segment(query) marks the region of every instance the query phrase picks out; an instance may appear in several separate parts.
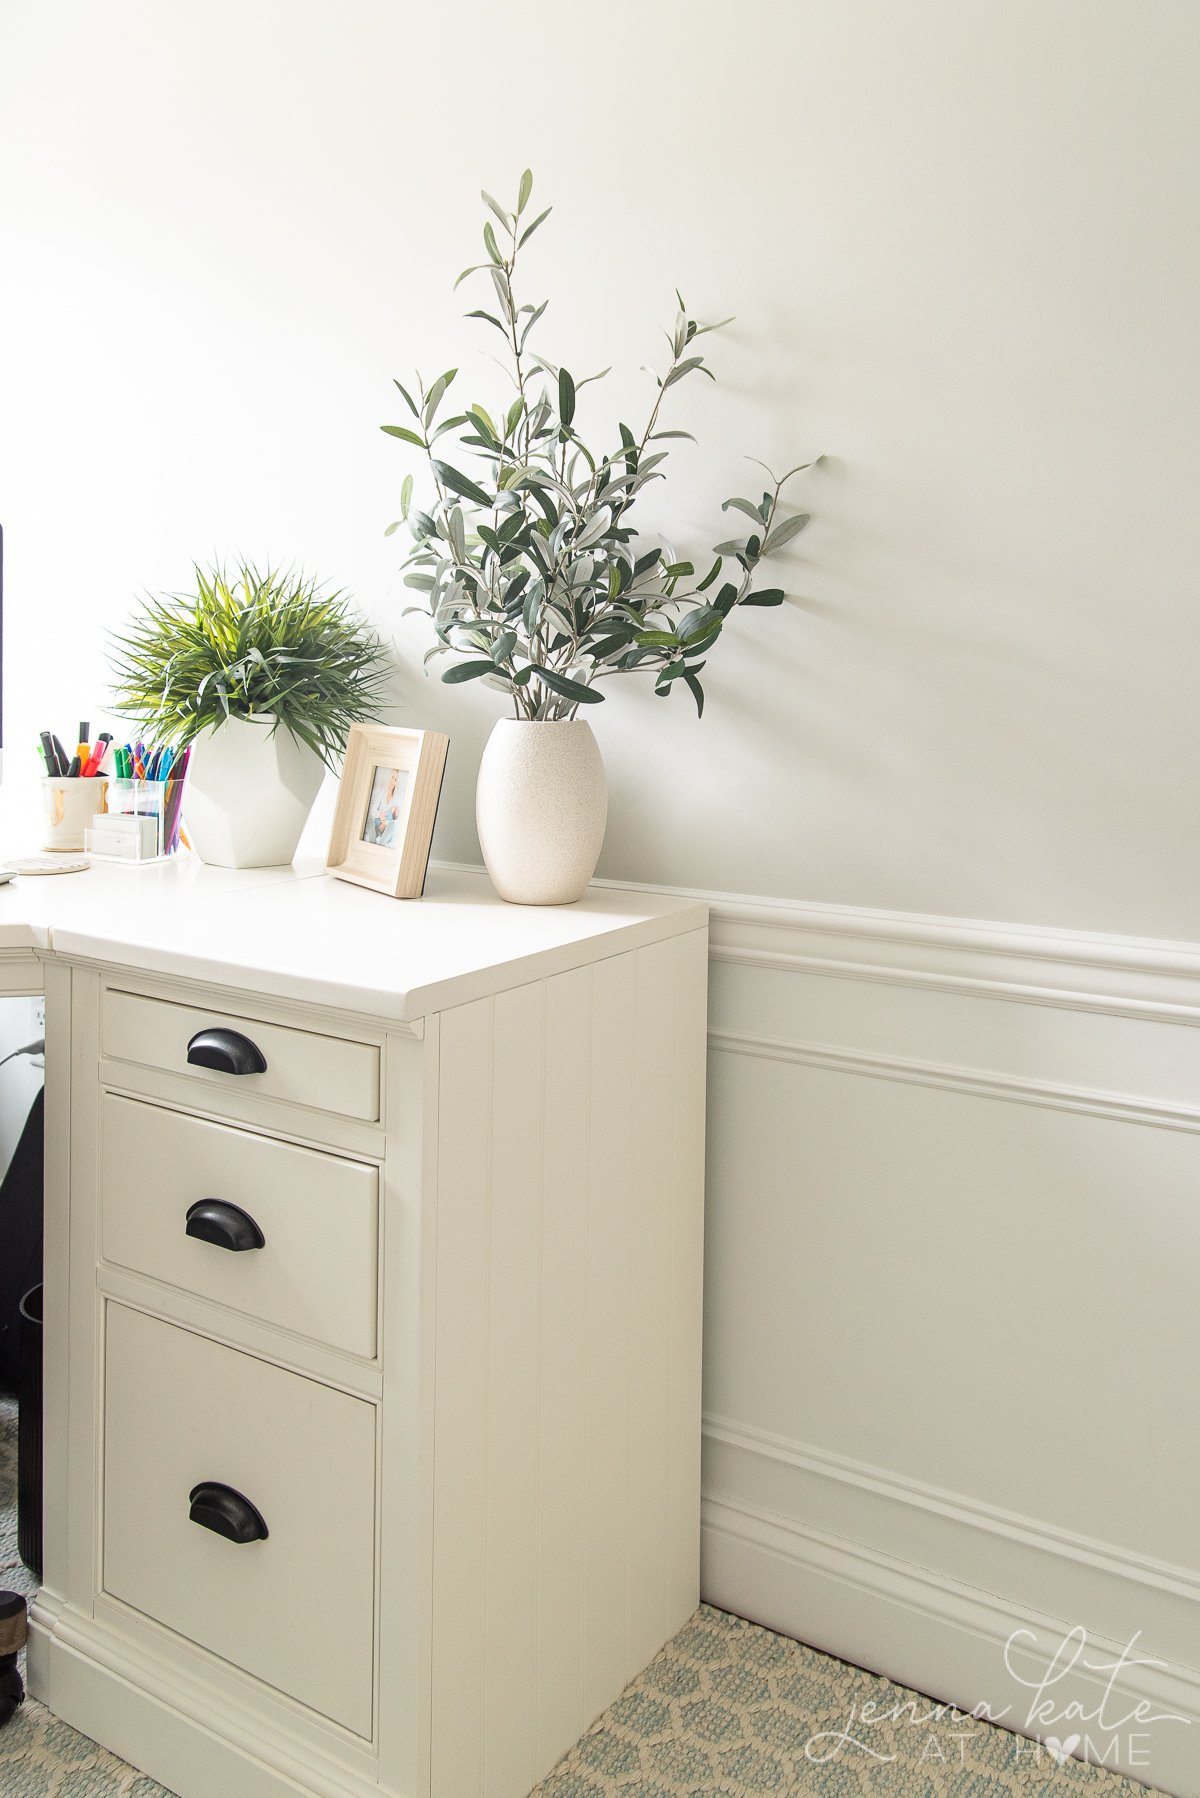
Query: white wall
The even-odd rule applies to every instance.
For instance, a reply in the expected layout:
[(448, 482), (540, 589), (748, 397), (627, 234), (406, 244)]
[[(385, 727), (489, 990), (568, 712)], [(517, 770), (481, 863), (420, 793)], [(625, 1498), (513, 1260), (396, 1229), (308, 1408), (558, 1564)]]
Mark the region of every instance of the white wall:
[[(631, 690), (595, 720), (611, 776), (606, 876), (831, 906), (817, 944), (794, 908), (716, 964), (710, 1197), (708, 1574), (713, 1596), (942, 1692), (965, 1667), (982, 1690), (1002, 1624), (1038, 1609), (1120, 1639), (1144, 1627), (1197, 1704), (1181, 1655), (1195, 1631), (1194, 1474), (1175, 1419), (1195, 1411), (1197, 1019), (1194, 960), (1080, 932), (1200, 939), (1196, 811), (1200, 396), (1200, 12), (1186, 0), (890, 0), (465, 4), (7, 4), (0, 7), (0, 395), (0, 512), (8, 534), (8, 785), (38, 727), (98, 713), (102, 637), (139, 590), (180, 586), (195, 555), (293, 556), (351, 587), (398, 645), (397, 717), (449, 729), (453, 743), (437, 853), (474, 860), (471, 787), (496, 698), (424, 681), (420, 621), (401, 625), (397, 546), (384, 540), (408, 454), (381, 435), (394, 375), (461, 362), (468, 396), (489, 400), (499, 380), (449, 286), (478, 244), (481, 182), (507, 195), (526, 162), (555, 213), (529, 251), (534, 294), (552, 296), (543, 343), (579, 371), (618, 366), (585, 410), (599, 424), (641, 407), (677, 282), (696, 311), (738, 321), (712, 348), (720, 386), (682, 395), (677, 422), (702, 433), (656, 502), (660, 523), (697, 552), (723, 534), (716, 503), (744, 485), (742, 456), (833, 459), (796, 494), (817, 518), (786, 561), (787, 609), (740, 618), (712, 662), (707, 717)], [(1021, 925), (1061, 926), (1062, 942), (1010, 956)], [(998, 1593), (998, 1608), (966, 1654), (966, 1619)], [(952, 917), (1003, 920), (976, 941)], [(1079, 1008), (1079, 980), (1118, 1005)]]
[[(606, 705), (598, 724), (614, 787), (606, 873), (703, 887), (1178, 937), (1199, 934), (1200, 842), (1189, 775), (1197, 753), (1200, 331), (1200, 126), (1194, 101), (1200, 16), (1188, 0), (843, 0), (837, 5), (612, 0), (602, 11), (554, 4), (248, 3), (23, 6), (8, 0), (2, 19), (3, 507), (10, 540), (12, 738), (98, 705), (97, 645), (137, 592), (184, 583), (191, 557), (238, 551), (301, 558), (354, 589), (389, 631), (400, 628), (396, 545), (383, 539), (408, 454), (376, 430), (394, 411), (390, 376), (465, 360), (480, 398), (500, 379), (450, 284), (478, 247), (480, 182), (508, 192), (527, 161), (556, 213), (530, 251), (531, 280), (552, 297), (544, 345), (583, 371), (616, 363), (611, 409), (641, 405), (677, 282), (700, 313), (738, 319), (713, 350), (722, 385), (681, 397), (680, 421), (702, 427), (705, 447), (683, 450), (661, 514), (680, 541), (701, 551), (722, 532), (715, 502), (744, 485), (744, 453), (776, 461), (828, 450), (837, 461), (798, 493), (819, 520), (787, 560), (788, 611), (745, 616), (713, 661), (710, 715), (636, 691)], [(421, 628), (402, 631), (402, 715), (449, 726), (455, 740), (439, 852), (474, 855), (469, 799), (476, 754), (499, 696), (441, 693), (420, 676)]]

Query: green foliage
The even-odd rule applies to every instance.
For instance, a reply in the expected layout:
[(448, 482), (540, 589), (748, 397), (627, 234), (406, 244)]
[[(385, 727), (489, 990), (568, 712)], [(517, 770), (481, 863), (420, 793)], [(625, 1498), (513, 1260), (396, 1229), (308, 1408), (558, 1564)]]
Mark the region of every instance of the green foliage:
[(136, 720), (146, 736), (183, 745), (226, 718), (268, 713), (333, 768), (352, 723), (371, 715), (381, 699), (388, 658), (380, 642), (340, 591), (326, 592), (312, 577), (240, 563), (231, 581), (223, 568), (195, 569), (196, 593), (147, 599), (144, 613), (125, 634), (113, 637), (116, 710)]
[[(595, 683), (622, 673), (651, 673), (659, 696), (685, 684), (701, 713), (705, 696), (698, 676), (734, 609), (783, 604), (782, 588), (755, 588), (756, 569), (807, 525), (809, 514), (778, 515), (782, 490), (799, 468), (771, 478), (760, 499), (732, 498), (723, 505), (752, 521), (746, 534), (715, 545), (715, 562), (694, 586), (695, 567), (662, 541), (646, 543), (631, 523), (635, 501), (649, 483), (662, 478), (668, 443), (690, 434), (659, 428), (660, 411), (668, 391), (693, 373), (714, 377), (696, 347), (697, 339), (727, 323), (706, 326), (690, 316), (681, 296), (670, 342), (672, 357), (641, 435), (620, 424), (620, 447), (603, 453), (590, 450), (575, 425), (579, 390), (610, 371), (580, 379), (529, 350), (529, 339), (548, 304), (518, 303), (513, 283), (519, 252), (550, 211), (523, 224), (534, 180), (526, 169), (512, 214), (484, 191), (489, 217), (482, 232), (487, 260), (464, 270), (455, 285), (482, 272), (495, 295), (489, 306), (469, 312), (504, 338), (516, 395), (494, 418), (477, 402), (439, 419), (455, 368), (413, 392), (396, 381), (410, 419), (381, 429), (424, 453), (435, 494), (426, 506), (412, 507), (412, 474), (402, 484), (401, 517), (387, 527), (387, 535), (406, 525), (413, 543), (404, 564), (406, 585), (422, 598), (410, 611), (428, 612), (437, 641), (425, 661), (444, 654), (455, 657), (441, 677), (452, 684), (478, 679), (511, 697), (518, 719), (562, 719), (605, 697)], [(705, 597), (729, 561), (734, 565), (714, 600)]]

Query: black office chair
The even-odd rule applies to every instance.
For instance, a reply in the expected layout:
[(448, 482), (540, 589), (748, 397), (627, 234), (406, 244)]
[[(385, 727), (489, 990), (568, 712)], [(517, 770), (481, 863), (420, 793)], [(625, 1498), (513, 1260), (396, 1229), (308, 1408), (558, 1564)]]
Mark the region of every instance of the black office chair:
[(25, 1693), (18, 1662), (19, 1651), (25, 1645), (27, 1633), (27, 1609), (25, 1599), (19, 1594), (4, 1590), (0, 1595), (0, 1728), (8, 1722), (24, 1699)]
[(19, 1372), (19, 1307), (22, 1296), (41, 1281), (43, 1252), (44, 1129), (44, 1088), (35, 1097), (7, 1172), (0, 1187), (0, 1390), (17, 1391)]
[[(41, 1280), (43, 1245), (44, 1137), (44, 1089), (38, 1090), (0, 1190), (0, 1389), (17, 1390), (20, 1366), (20, 1303), (23, 1296)], [(24, 1689), (17, 1656), (26, 1636), (26, 1603), (21, 1594), (0, 1590), (0, 1728), (8, 1722), (24, 1699)]]

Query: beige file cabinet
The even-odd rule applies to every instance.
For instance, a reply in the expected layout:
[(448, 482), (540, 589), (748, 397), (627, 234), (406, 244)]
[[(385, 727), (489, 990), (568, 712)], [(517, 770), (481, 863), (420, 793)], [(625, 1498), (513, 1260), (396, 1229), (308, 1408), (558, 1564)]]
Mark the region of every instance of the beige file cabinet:
[[(518, 968), (472, 971), (471, 997), (407, 1018), (261, 996), (248, 987), (139, 970), (79, 954), (48, 957), (47, 1569), (33, 1629), (32, 1686), (55, 1710), (187, 1798), (328, 1794), (328, 1798), (521, 1798), (690, 1613), (698, 1600), (700, 1295), (706, 959), (703, 913), (682, 906), (653, 925), (572, 944), (559, 935), (544, 973), (527, 953)], [(377, 901), (371, 919), (382, 931), (403, 909)]]

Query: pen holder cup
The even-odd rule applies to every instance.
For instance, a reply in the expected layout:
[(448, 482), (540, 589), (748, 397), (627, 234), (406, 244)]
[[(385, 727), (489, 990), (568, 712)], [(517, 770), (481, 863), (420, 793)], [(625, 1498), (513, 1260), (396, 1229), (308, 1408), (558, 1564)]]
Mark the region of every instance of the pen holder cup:
[(109, 783), (105, 777), (73, 778), (55, 776), (42, 778), (41, 783), (43, 802), (43, 849), (48, 851), (77, 852), (85, 848), (85, 835), (90, 828), (95, 814), (104, 811)]
[(101, 859), (137, 863), (160, 861), (178, 849), (182, 782), (167, 782), (136, 779), (113, 778), (107, 782), (107, 804), (103, 815), (96, 815), (89, 820), (85, 844), (90, 854)]

